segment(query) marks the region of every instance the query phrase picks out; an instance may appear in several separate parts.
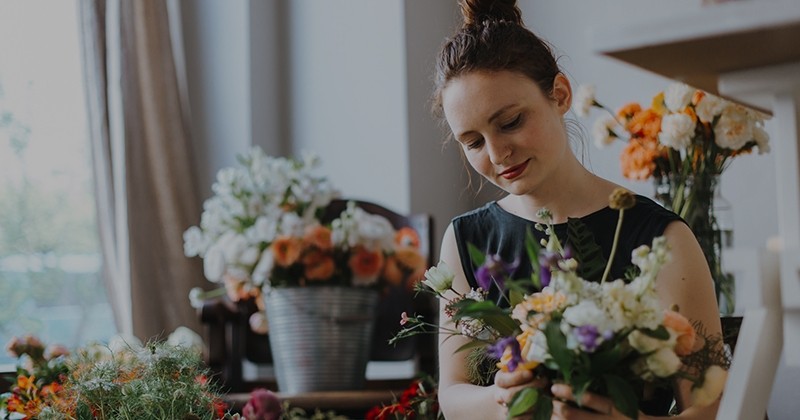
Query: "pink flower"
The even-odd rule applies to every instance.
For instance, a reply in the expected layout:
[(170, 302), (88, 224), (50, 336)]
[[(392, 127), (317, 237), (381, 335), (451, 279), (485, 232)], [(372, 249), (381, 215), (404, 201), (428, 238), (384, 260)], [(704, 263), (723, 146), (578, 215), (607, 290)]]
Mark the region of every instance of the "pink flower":
[(401, 326), (406, 324), (409, 320), (409, 316), (408, 318), (407, 312), (402, 312), (401, 317), (400, 324)]
[(249, 400), (242, 411), (243, 416), (249, 420), (279, 420), (282, 411), (281, 403), (277, 396), (271, 391), (261, 388), (257, 388), (251, 392)]

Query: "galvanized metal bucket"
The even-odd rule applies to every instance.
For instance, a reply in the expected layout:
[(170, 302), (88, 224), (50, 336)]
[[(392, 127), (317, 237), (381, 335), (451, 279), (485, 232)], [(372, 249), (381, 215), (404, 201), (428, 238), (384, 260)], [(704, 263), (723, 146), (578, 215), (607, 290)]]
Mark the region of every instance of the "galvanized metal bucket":
[(317, 391), (363, 389), (366, 367), (369, 357), (379, 293), (373, 289), (346, 287), (324, 286), (320, 287), (296, 287), (274, 288), (264, 295), (269, 326), (269, 337), (279, 392), (294, 393)]

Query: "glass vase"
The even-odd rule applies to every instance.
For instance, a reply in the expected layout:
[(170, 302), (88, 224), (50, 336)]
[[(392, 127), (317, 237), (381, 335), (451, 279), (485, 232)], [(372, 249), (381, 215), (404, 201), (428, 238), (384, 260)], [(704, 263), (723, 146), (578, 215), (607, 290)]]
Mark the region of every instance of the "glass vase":
[(722, 315), (731, 315), (735, 308), (733, 276), (722, 269), (722, 249), (732, 246), (732, 209), (730, 203), (721, 194), (718, 174), (697, 173), (687, 176), (671, 175), (655, 179), (655, 197), (657, 201), (683, 218), (695, 235), (707, 261), (714, 283), (719, 308)]

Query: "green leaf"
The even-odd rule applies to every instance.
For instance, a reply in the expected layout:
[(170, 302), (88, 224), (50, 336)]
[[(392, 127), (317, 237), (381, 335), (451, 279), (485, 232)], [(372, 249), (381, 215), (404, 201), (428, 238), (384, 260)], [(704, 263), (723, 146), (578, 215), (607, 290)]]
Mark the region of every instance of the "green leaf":
[(567, 243), (572, 249), (575, 258), (578, 262), (577, 274), (582, 278), (589, 280), (599, 280), (604, 272), (607, 261), (603, 255), (602, 250), (596, 241), (593, 234), (583, 222), (577, 218), (568, 218), (567, 226), (568, 234)]
[(550, 420), (552, 416), (553, 406), (552, 399), (546, 395), (542, 395), (539, 399), (539, 402), (535, 405), (533, 415), (533, 420)]
[(509, 297), (510, 305), (512, 308), (523, 301), (524, 299), (524, 295), (522, 291), (518, 289), (514, 289), (509, 291)]
[(667, 340), (670, 338), (670, 334), (668, 330), (663, 325), (659, 325), (659, 327), (654, 330), (648, 329), (641, 329), (640, 331), (646, 335), (650, 337), (655, 338), (661, 340)]
[(529, 412), (535, 405), (540, 394), (536, 388), (524, 388), (513, 396), (508, 408), (508, 418), (513, 418)]
[(475, 267), (479, 267), (483, 265), (485, 261), (485, 256), (483, 252), (476, 247), (471, 243), (467, 243), (468, 251), (471, 260)]
[(616, 375), (602, 375), (604, 380), (610, 397), (615, 406), (620, 412), (633, 419), (638, 419), (638, 407), (639, 403), (637, 395), (634, 389), (629, 382)]
[(468, 350), (474, 348), (482, 347), (487, 345), (485, 342), (477, 340), (472, 340), (467, 343), (459, 347), (454, 353), (457, 353), (461, 351)]
[(469, 299), (465, 299), (455, 304), (456, 312), (452, 320), (457, 321), (466, 318), (480, 319), (497, 331), (500, 335), (509, 336), (513, 334), (517, 329), (518, 325), (504, 309), (489, 301), (476, 301)]
[(619, 346), (615, 345), (604, 351), (595, 352), (591, 359), (592, 374), (596, 375), (608, 370), (611, 368), (616, 367), (625, 354), (623, 352)]
[(532, 269), (531, 280), (537, 290), (541, 290), (541, 277), (540, 272), (541, 268), (539, 264), (539, 256), (541, 248), (539, 243), (530, 228), (528, 228), (526, 234), (525, 243), (525, 247)]
[(558, 322), (551, 321), (546, 324), (544, 332), (546, 337), (549, 351), (560, 372), (562, 373), (568, 383), (572, 373), (572, 359), (571, 350), (567, 348), (567, 342), (566, 338), (561, 331)]

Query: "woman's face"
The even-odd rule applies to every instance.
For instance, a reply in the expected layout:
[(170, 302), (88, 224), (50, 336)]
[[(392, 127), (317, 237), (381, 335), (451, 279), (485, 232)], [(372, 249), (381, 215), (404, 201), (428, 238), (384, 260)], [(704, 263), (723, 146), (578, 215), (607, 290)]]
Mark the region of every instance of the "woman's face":
[(442, 91), (442, 101), (445, 117), (455, 137), (473, 168), (489, 181), (510, 194), (521, 195), (532, 193), (545, 182), (557, 175), (557, 170), (567, 168), (561, 165), (571, 153), (562, 117), (570, 108), (571, 92), (568, 80), (560, 73), (555, 79), (552, 100), (544, 94), (536, 83), (521, 73), (508, 71), (491, 72), (477, 71), (465, 74), (451, 80)]

